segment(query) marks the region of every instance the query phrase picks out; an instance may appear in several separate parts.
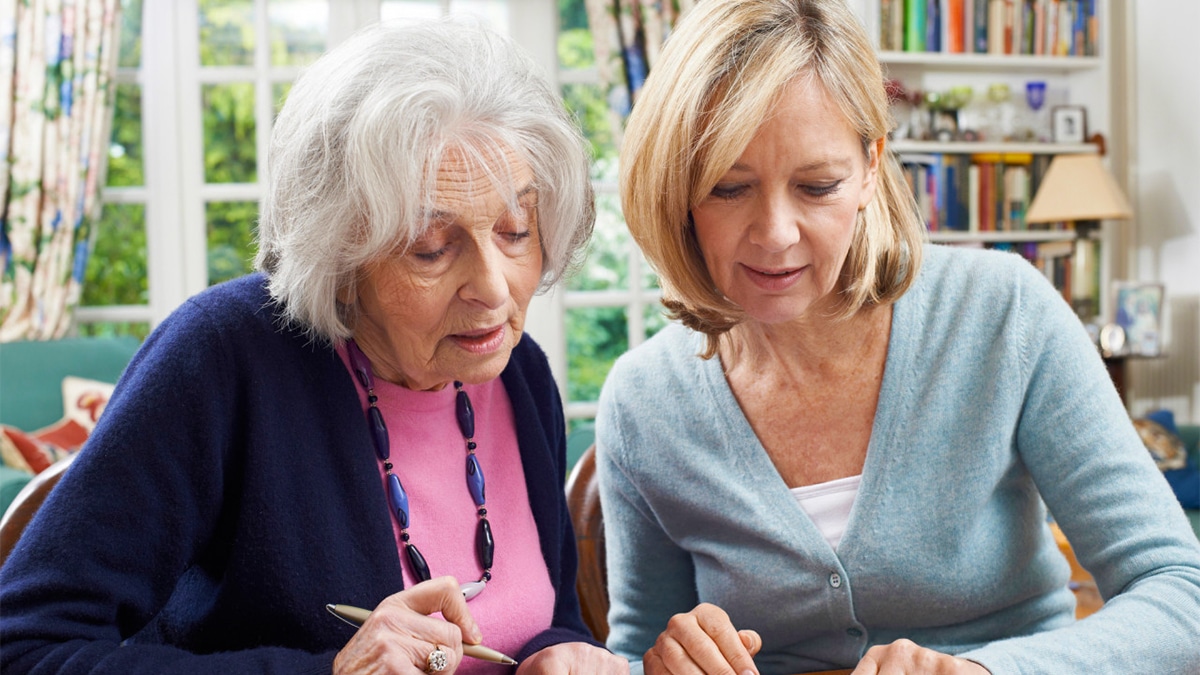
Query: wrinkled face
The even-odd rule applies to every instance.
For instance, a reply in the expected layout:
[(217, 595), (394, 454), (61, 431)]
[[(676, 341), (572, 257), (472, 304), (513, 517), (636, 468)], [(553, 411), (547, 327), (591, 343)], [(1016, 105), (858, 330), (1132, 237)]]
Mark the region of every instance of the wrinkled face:
[[(523, 332), (526, 309), (541, 280), (542, 258), (537, 218), (537, 196), (530, 167), (512, 153), (507, 154), (514, 188), (513, 195), (499, 192), (483, 170), (470, 164), (459, 152), (449, 152), (438, 170), (434, 209), (426, 215), (432, 227), (409, 249), (390, 256), (364, 269), (359, 281), (357, 300), (359, 313), (354, 330), (356, 341), (370, 359), (376, 375), (414, 390), (438, 389), (455, 379), (476, 384), (499, 376)], [(510, 210), (514, 197), (519, 209)]]
[(738, 160), (692, 212), (696, 235), (709, 273), (721, 292), (745, 311), (750, 318), (770, 325), (800, 318), (834, 292), (854, 235), (857, 213), (873, 198), (881, 144), (873, 145), (869, 159), (857, 134), (817, 79), (801, 77), (788, 86)]

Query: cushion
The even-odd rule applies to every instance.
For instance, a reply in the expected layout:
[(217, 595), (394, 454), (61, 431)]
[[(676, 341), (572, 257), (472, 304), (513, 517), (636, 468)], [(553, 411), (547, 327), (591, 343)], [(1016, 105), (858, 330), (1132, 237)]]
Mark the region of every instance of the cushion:
[[(1200, 509), (1200, 465), (1195, 456), (1189, 456), (1182, 440), (1172, 410), (1158, 410), (1147, 413), (1143, 418), (1134, 420), (1135, 425), (1148, 449), (1163, 472), (1164, 476), (1184, 508), (1189, 509)], [(1160, 454), (1163, 458), (1161, 464), (1159, 458)]]
[(71, 376), (63, 378), (62, 387), (64, 417), (60, 421), (43, 428), (29, 432), (7, 425), (0, 425), (0, 457), (6, 466), (27, 471), (36, 474), (68, 454), (77, 451), (87, 439), (108, 402), (114, 388), (112, 384)]

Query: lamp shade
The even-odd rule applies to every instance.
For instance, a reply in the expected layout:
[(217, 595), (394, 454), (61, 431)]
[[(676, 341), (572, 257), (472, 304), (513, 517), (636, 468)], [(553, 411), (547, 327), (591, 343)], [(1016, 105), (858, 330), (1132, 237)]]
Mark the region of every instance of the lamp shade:
[(1026, 214), (1026, 222), (1033, 223), (1131, 218), (1133, 214), (1127, 198), (1096, 154), (1059, 154), (1053, 158)]

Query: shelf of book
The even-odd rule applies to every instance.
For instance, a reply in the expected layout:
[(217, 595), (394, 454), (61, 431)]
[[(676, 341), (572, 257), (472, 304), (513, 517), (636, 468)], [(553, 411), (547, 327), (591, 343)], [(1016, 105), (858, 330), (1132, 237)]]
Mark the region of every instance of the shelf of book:
[(878, 53), (879, 61), (886, 65), (916, 65), (932, 67), (943, 70), (993, 71), (1027, 73), (1078, 71), (1099, 68), (1102, 64), (1100, 57), (1075, 57), (975, 54), (953, 54), (937, 52), (909, 52), (883, 51)]
[(1100, 17), (1097, 0), (874, 0), (875, 28), (880, 51), (889, 52), (957, 54), (966, 55), (1003, 55), (1053, 58), (1097, 56), (1100, 42)]
[(1073, 229), (1062, 229), (1060, 230), (1036, 230), (1014, 231), (980, 232), (932, 231), (928, 232), (929, 239), (936, 243), (957, 243), (978, 242), (983, 244), (1010, 243), (1032, 243), (1066, 241), (1074, 240), (1077, 235)]
[(889, 147), (897, 153), (981, 154), (985, 153), (1047, 155), (1078, 153), (1096, 153), (1100, 150), (1095, 143), (1054, 143), (1034, 142), (1022, 143), (1012, 142), (924, 141), (903, 139), (892, 141)]

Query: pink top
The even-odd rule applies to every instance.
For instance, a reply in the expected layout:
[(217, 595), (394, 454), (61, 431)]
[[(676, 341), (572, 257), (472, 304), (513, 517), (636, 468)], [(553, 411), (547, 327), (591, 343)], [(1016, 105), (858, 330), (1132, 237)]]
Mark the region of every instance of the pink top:
[[(510, 401), (499, 377), (482, 385), (464, 385), (475, 412), (476, 455), (484, 474), (486, 506), (495, 542), (491, 583), (467, 605), (481, 630), (484, 644), (513, 657), (531, 638), (551, 625), (555, 599), (529, 502)], [(455, 418), (455, 390), (451, 384), (436, 392), (416, 392), (375, 377), (377, 404), (388, 426), (392, 467), (409, 497), (410, 541), (423, 553), (433, 577), (452, 575), (461, 583), (479, 580), (482, 572), (474, 549), (477, 524), (476, 508), (465, 483), (466, 445)], [(511, 673), (511, 667), (465, 658), (459, 673)], [(400, 541), (397, 520), (385, 512), (376, 515), (391, 519), (407, 588), (416, 583)], [(362, 407), (366, 410), (366, 394), (355, 380)], [(337, 351), (353, 377), (344, 346)], [(380, 461), (380, 489), (386, 491), (385, 474)], [(375, 453), (369, 444), (361, 451)]]

